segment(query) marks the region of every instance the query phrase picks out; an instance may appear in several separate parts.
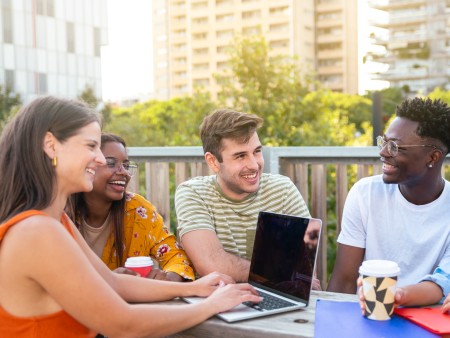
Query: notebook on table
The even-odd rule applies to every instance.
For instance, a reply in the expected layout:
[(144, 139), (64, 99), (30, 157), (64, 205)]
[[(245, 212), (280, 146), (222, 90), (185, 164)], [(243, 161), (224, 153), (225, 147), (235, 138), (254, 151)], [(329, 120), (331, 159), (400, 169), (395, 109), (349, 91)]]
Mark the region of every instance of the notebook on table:
[(359, 302), (338, 301), (318, 299), (316, 305), (315, 311), (314, 338), (327, 338), (331, 337), (336, 338), (362, 337), (367, 338), (396, 338), (400, 337), (423, 338), (439, 338), (439, 336), (395, 314), (390, 320), (380, 321), (372, 320), (362, 316)]
[(405, 318), (422, 327), (436, 334), (443, 335), (450, 335), (450, 314), (442, 313), (440, 308), (431, 308), (427, 307), (419, 308), (405, 308), (395, 308), (395, 314)]
[[(228, 311), (217, 315), (221, 319), (230, 322), (259, 317), (290, 311), (306, 307), (309, 302), (322, 223), (320, 219), (308, 218), (265, 212), (259, 212), (255, 238), (252, 254), (249, 276), (249, 283), (254, 286), (264, 299), (260, 304), (243, 303)], [(186, 297), (182, 299), (190, 303), (195, 303), (201, 301), (201, 297)]]

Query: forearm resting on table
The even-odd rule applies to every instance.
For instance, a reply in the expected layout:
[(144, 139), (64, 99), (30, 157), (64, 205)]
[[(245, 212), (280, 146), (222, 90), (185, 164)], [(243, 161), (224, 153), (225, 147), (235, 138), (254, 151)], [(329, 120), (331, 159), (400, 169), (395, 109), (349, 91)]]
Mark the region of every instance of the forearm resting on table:
[(245, 282), (248, 280), (248, 276), (250, 265), (250, 261), (227, 252), (222, 249), (220, 249), (209, 255), (205, 255), (197, 265), (194, 261), (195, 268), (201, 277), (215, 271), (226, 274), (232, 277), (235, 281), (240, 282)]
[(349, 278), (345, 276), (338, 276), (336, 272), (333, 272), (333, 274), (330, 280), (326, 291), (333, 292), (352, 294), (356, 294), (357, 289), (356, 280), (358, 279), (353, 277)]
[[(129, 302), (151, 302), (168, 300), (179, 296), (192, 295), (192, 290), (188, 285), (191, 283), (174, 282), (168, 283), (165, 281), (144, 278), (128, 275), (115, 274), (114, 290), (125, 300)], [(158, 292), (154, 292), (157, 288)]]
[(424, 281), (417, 284), (407, 286), (400, 288), (400, 291), (396, 293), (396, 301), (399, 305), (406, 306), (421, 306), (434, 304), (439, 303), (443, 296), (442, 290), (436, 283), (428, 281)]

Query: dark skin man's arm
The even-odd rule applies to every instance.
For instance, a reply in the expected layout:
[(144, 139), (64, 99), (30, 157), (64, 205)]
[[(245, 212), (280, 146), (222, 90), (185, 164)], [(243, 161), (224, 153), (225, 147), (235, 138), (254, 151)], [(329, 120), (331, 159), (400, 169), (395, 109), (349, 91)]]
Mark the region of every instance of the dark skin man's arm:
[(357, 280), (359, 276), (358, 270), (364, 259), (365, 249), (342, 244), (338, 243), (336, 260), (328, 286), (327, 291), (343, 293), (356, 294), (357, 288)]

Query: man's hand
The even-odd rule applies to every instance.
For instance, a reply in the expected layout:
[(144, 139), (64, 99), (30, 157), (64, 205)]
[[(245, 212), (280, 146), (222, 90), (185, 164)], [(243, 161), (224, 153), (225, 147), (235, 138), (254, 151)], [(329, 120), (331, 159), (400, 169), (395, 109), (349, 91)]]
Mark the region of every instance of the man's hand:
[(128, 269), (124, 267), (119, 267), (112, 271), (119, 274), (125, 274), (137, 276), (141, 276), (140, 275), (138, 272)]
[(166, 272), (157, 268), (152, 268), (152, 269), (148, 276), (146, 277), (149, 279), (163, 280), (168, 281), (183, 282), (184, 280), (181, 276), (173, 272)]
[[(394, 298), (394, 308), (401, 305), (404, 305), (406, 298), (407, 289), (397, 287), (395, 291)], [(365, 315), (366, 310), (365, 305), (365, 299), (363, 289), (363, 282), (361, 277), (359, 277), (357, 281), (358, 295), (360, 305), (361, 309), (362, 315)]]

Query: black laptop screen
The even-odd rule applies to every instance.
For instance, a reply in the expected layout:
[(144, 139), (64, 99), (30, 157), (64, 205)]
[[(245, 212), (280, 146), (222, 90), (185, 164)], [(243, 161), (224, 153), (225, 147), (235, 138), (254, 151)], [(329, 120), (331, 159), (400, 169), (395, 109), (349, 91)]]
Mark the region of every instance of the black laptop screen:
[(259, 287), (277, 290), (287, 297), (296, 297), (308, 302), (311, 288), (314, 266), (320, 234), (321, 220), (261, 212), (258, 219), (250, 271), (249, 281), (257, 283)]

